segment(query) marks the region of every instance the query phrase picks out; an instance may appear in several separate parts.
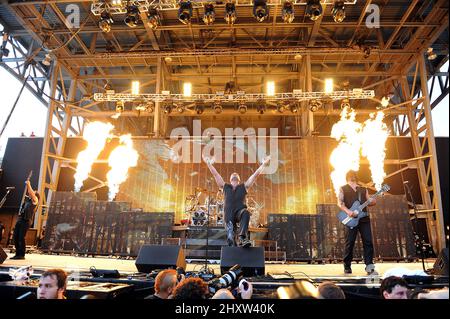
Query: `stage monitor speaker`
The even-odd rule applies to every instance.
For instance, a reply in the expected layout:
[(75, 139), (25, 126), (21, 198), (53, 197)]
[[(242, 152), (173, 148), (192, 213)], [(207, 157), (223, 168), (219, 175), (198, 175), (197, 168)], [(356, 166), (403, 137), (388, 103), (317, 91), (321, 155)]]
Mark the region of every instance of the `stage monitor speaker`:
[(158, 269), (164, 269), (181, 267), (185, 270), (186, 264), (184, 251), (181, 246), (165, 245), (143, 245), (140, 250), (135, 263), (138, 271), (145, 273), (149, 273), (153, 270)]
[(433, 275), (449, 276), (449, 248), (444, 248), (439, 255), (433, 267)]
[(221, 250), (221, 273), (223, 274), (234, 265), (239, 264), (243, 271), (245, 277), (261, 276), (265, 274), (265, 266), (264, 251), (264, 247), (251, 247), (247, 248), (223, 246)]
[(6, 253), (2, 248), (1, 246), (0, 248), (0, 264), (2, 264), (7, 258), (8, 257)]

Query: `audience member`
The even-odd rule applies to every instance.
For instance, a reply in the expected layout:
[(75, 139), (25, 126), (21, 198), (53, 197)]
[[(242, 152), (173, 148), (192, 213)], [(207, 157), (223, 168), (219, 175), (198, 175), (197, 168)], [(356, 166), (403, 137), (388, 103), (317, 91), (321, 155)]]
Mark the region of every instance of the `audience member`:
[(191, 277), (184, 280), (179, 283), (176, 287), (173, 292), (173, 299), (207, 299), (209, 294), (208, 284), (200, 278), (195, 278)]
[(66, 272), (61, 269), (51, 269), (44, 272), (41, 276), (39, 281), (39, 285), (37, 291), (37, 299), (67, 299), (64, 295), (66, 288), (67, 280), (67, 276)]
[(319, 297), (319, 299), (346, 299), (345, 295), (342, 289), (334, 283), (329, 281), (326, 281), (321, 283), (318, 287)]
[(381, 295), (384, 299), (407, 299), (408, 287), (407, 282), (402, 278), (394, 276), (390, 276), (385, 278), (381, 283), (380, 289)]
[(235, 298), (230, 290), (226, 289), (219, 289), (214, 295), (212, 298), (213, 299), (235, 299)]
[(446, 288), (440, 289), (431, 290), (427, 291), (422, 291), (417, 294), (417, 299), (449, 299), (449, 290), (447, 286)]
[(177, 278), (177, 274), (176, 270), (170, 269), (159, 272), (155, 279), (155, 293), (145, 298), (146, 299), (167, 299), (170, 297), (178, 283)]

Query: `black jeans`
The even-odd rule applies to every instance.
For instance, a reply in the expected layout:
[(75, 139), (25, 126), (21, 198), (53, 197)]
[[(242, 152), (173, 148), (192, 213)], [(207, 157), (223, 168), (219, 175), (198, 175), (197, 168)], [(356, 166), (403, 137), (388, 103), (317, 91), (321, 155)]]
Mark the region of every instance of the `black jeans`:
[(371, 225), (370, 220), (366, 221), (360, 222), (358, 226), (351, 229), (349, 227), (345, 227), (345, 247), (344, 256), (343, 260), (346, 267), (350, 267), (353, 259), (353, 251), (354, 247), (357, 237), (358, 232), (360, 233), (363, 245), (364, 257), (364, 261), (366, 265), (373, 264), (373, 259), (374, 251), (372, 239)]
[(25, 237), (30, 225), (29, 221), (24, 220), (22, 219), (18, 219), (15, 226), (13, 236), (14, 243), (16, 251), (16, 256), (24, 257), (25, 255), (26, 248)]
[(250, 218), (250, 214), (248, 210), (245, 208), (235, 212), (226, 212), (224, 217), (226, 227), (233, 227), (233, 231), (237, 229), (237, 223), (239, 223), (239, 237), (243, 237), (247, 238), (248, 236), (248, 231)]

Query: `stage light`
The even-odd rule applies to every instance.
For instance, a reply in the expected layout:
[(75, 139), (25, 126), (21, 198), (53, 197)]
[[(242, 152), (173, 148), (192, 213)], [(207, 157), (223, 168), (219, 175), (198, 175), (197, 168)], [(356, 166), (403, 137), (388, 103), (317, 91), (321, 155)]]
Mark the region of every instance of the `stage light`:
[(182, 114), (185, 110), (184, 106), (180, 104), (181, 105), (177, 105), (176, 108), (177, 112), (181, 114), (181, 112)]
[(334, 89), (333, 79), (329, 78), (327, 79), (325, 79), (325, 85), (324, 92), (327, 94), (333, 93)]
[(109, 33), (111, 30), (111, 26), (113, 23), (114, 22), (111, 16), (108, 11), (107, 12), (106, 10), (101, 13), (101, 18), (99, 22), (99, 28), (105, 33)]
[(192, 5), (190, 1), (180, 1), (179, 6), (178, 15), (178, 19), (184, 24), (189, 24), (192, 16)]
[(154, 112), (155, 106), (154, 102), (148, 102), (146, 106), (147, 108), (147, 112), (152, 113)]
[(159, 15), (156, 9), (152, 8), (153, 9), (149, 9), (148, 13), (148, 17), (147, 17), (149, 25), (150, 25), (151, 29), (155, 30), (156, 29), (161, 25), (161, 23)]
[(302, 60), (303, 56), (300, 54), (296, 54), (294, 57), (295, 60), (300, 61)]
[(139, 95), (140, 91), (140, 82), (138, 81), (132, 81), (132, 85), (131, 92), (132, 95)]
[(111, 0), (111, 5), (114, 6), (122, 6), (122, 1), (120, 0)]
[(336, 23), (342, 23), (345, 19), (346, 16), (345, 9), (344, 1), (335, 1), (334, 6), (332, 10), (332, 14), (333, 18)]
[(116, 112), (117, 114), (121, 114), (124, 111), (125, 105), (124, 101), (117, 101), (116, 104)]
[(139, 9), (137, 6), (133, 5), (129, 5), (128, 7), (127, 5), (127, 13), (124, 21), (126, 25), (130, 27), (130, 28), (134, 28), (138, 26), (140, 20), (139, 15)]
[(216, 102), (215, 104), (214, 102), (213, 109), (215, 114), (219, 114), (222, 113), (223, 108), (222, 107), (221, 103), (220, 102)]
[(292, 103), (290, 106), (290, 111), (293, 113), (298, 113), (298, 107), (296, 103)]
[(236, 15), (236, 11), (235, 4), (232, 2), (227, 2), (225, 6), (225, 21), (229, 24), (234, 24), (234, 21), (235, 23), (237, 17)]
[(322, 102), (320, 100), (312, 99), (314, 100), (310, 100), (309, 105), (309, 109), (311, 112), (315, 112), (319, 110), (322, 106)]
[(285, 109), (286, 111), (286, 106), (283, 104), (281, 103), (277, 105), (277, 111), (280, 113), (284, 113)]
[(170, 114), (172, 111), (172, 103), (168, 102), (166, 102), (163, 107), (163, 109), (165, 114)]
[(192, 94), (192, 84), (189, 82), (185, 82), (183, 85), (183, 96), (186, 97), (190, 97)]
[(51, 64), (52, 59), (50, 55), (51, 54), (47, 54), (46, 53), (45, 58), (42, 63), (42, 64), (46, 66), (50, 66)]
[(106, 82), (105, 86), (104, 84), (104, 89), (108, 94), (108, 91), (112, 91), (113, 89), (112, 90), (112, 86), (109, 82)]
[(203, 21), (206, 25), (210, 25), (214, 23), (215, 19), (215, 9), (213, 4), (212, 3), (208, 3), (204, 5), (204, 12)]
[(323, 11), (322, 6), (319, 0), (309, 0), (307, 1), (306, 12), (306, 16), (307, 16), (313, 21), (315, 21), (319, 19), (322, 15)]
[(164, 59), (166, 63), (169, 63), (173, 61), (172, 57), (168, 56), (169, 57), (165, 57)]
[(364, 58), (366, 58), (366, 59), (370, 56), (371, 52), (371, 48), (368, 46), (363, 46), (362, 50), (364, 54)]
[(268, 17), (269, 13), (269, 9), (267, 5), (267, 0), (255, 0), (254, 3), (253, 10), (253, 14), (256, 19), (258, 22), (262, 22)]
[(431, 61), (436, 59), (437, 58), (437, 54), (434, 51), (432, 47), (429, 47), (427, 50), (427, 59)]
[(341, 109), (348, 108), (350, 108), (350, 100), (346, 98), (342, 100), (340, 105)]
[(246, 102), (241, 102), (239, 105), (238, 109), (239, 113), (244, 114), (247, 112), (247, 107), (245, 103)]
[(381, 106), (384, 108), (388, 107), (390, 102), (390, 97), (388, 96), (383, 96), (381, 100)]
[(286, 1), (283, 5), (282, 14), (282, 20), (286, 23), (292, 23), (295, 17), (294, 14), (294, 9), (293, 5), (290, 1)]
[(205, 109), (205, 105), (201, 102), (196, 102), (195, 105), (195, 110), (198, 115), (204, 114), (203, 113)]
[(274, 81), (268, 81), (266, 85), (266, 94), (269, 96), (274, 96), (275, 94), (275, 85)]

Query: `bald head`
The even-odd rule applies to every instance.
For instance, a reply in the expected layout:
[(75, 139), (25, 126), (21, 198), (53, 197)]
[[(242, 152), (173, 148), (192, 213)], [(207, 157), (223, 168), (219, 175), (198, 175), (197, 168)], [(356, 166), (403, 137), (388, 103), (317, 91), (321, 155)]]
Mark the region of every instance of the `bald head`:
[(227, 289), (221, 289), (217, 291), (212, 298), (213, 299), (235, 299), (232, 293)]

